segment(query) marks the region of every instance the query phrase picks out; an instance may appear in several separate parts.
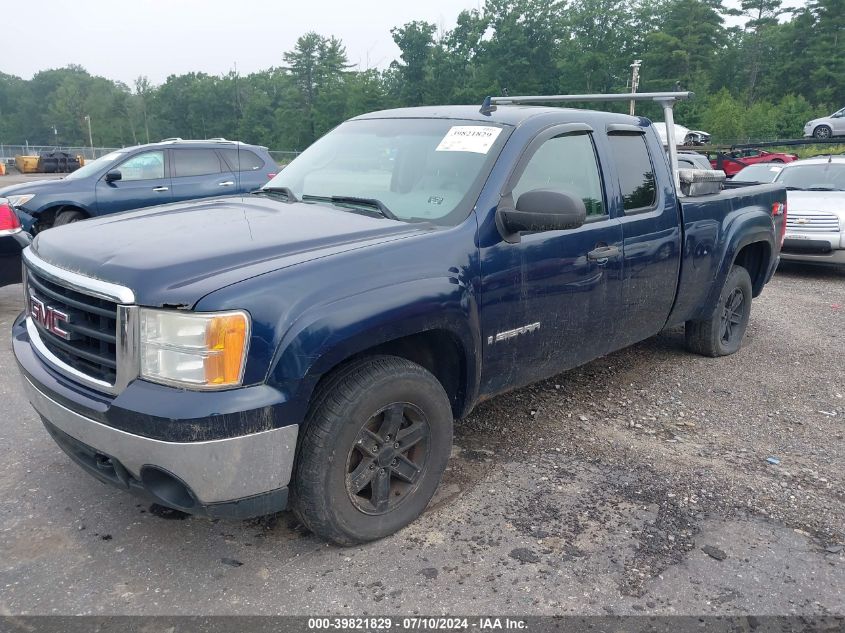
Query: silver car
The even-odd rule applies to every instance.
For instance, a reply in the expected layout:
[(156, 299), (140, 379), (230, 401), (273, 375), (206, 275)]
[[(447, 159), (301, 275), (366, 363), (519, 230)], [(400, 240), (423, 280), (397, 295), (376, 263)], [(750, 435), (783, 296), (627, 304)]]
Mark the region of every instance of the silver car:
[(804, 137), (814, 137), (818, 139), (828, 139), (837, 136), (845, 136), (845, 107), (829, 116), (809, 121), (804, 127)]
[(830, 156), (797, 161), (784, 165), (774, 182), (787, 187), (787, 216), (785, 240), (781, 252), (781, 260), (793, 260), (812, 263), (845, 265), (845, 156)]

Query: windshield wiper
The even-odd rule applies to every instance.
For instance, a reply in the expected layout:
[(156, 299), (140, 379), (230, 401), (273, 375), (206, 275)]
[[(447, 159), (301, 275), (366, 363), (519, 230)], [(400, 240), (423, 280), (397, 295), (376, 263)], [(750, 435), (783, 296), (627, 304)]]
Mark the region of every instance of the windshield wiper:
[(273, 187), (264, 187), (251, 192), (253, 194), (269, 193), (273, 194), (277, 193), (282, 194), (291, 202), (298, 202), (300, 201), (289, 187), (283, 186), (275, 186)]
[(804, 189), (807, 191), (841, 191), (843, 190), (835, 187), (822, 187), (818, 186), (816, 187), (811, 187)]
[(377, 210), (383, 217), (393, 220), (400, 220), (383, 202), (378, 199), (352, 196), (325, 196), (303, 195), (303, 199), (325, 200), (339, 204), (349, 204), (363, 206)]

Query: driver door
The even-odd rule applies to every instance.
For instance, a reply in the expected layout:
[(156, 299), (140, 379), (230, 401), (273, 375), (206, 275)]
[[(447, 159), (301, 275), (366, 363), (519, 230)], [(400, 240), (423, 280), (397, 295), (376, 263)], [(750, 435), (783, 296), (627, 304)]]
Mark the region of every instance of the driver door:
[(566, 132), (574, 126), (566, 125), (545, 131), (534, 140), (512, 176), (503, 199), (505, 204), (518, 200), (521, 194), (534, 189), (557, 189), (582, 198), (588, 212), (584, 226), (569, 230), (554, 230), (523, 233), (518, 243), (501, 241), (481, 249), (482, 287), (482, 306), (481, 310), (483, 356), (482, 393), (490, 394), (550, 376), (613, 350), (615, 321), (621, 306), (622, 253), (622, 231), (620, 221), (611, 217), (590, 128), (582, 126), (575, 132)]
[(96, 183), (96, 197), (98, 214), (106, 214), (171, 202), (171, 182), (167, 162), (167, 153), (164, 149), (141, 152), (130, 157), (109, 171), (120, 171), (121, 176), (120, 180), (107, 181), (105, 174)]

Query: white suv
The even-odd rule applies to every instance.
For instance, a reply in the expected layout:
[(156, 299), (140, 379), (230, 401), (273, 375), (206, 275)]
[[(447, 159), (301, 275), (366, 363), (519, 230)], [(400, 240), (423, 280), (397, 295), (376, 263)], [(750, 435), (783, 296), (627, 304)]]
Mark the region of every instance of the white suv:
[(845, 107), (829, 116), (809, 121), (804, 127), (804, 137), (814, 137), (818, 139), (829, 139), (835, 136), (845, 136)]
[(784, 165), (774, 182), (786, 186), (788, 195), (786, 233), (780, 259), (816, 263), (845, 265), (845, 155), (800, 160)]

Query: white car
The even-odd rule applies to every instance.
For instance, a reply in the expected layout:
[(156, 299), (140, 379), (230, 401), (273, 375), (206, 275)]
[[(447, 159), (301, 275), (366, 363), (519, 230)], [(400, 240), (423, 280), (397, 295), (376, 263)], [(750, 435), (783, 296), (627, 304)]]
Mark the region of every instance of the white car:
[(845, 156), (840, 155), (801, 160), (783, 165), (774, 182), (786, 186), (788, 195), (786, 233), (780, 259), (812, 263), (845, 265)]
[(804, 137), (814, 137), (818, 139), (828, 139), (837, 136), (845, 136), (845, 107), (829, 116), (809, 121), (804, 127)]

